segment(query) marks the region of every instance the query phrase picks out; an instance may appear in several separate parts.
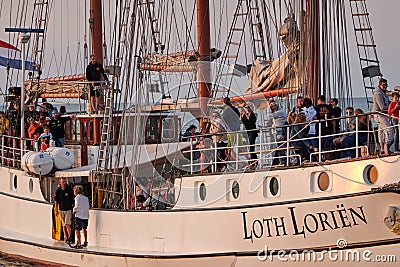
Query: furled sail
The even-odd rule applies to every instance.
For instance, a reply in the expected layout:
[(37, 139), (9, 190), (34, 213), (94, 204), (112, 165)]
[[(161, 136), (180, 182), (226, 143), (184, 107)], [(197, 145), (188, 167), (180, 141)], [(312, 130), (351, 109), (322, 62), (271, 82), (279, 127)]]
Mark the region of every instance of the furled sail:
[(87, 90), (84, 85), (78, 83), (86, 80), (84, 73), (79, 75), (75, 75), (43, 79), (33, 79), (25, 83), (26, 97), (26, 103), (30, 102), (35, 103), (39, 97), (48, 98), (76, 98), (81, 97), (85, 98), (85, 95), (87, 95)]
[[(140, 65), (141, 70), (157, 71), (178, 72), (188, 72), (195, 71), (197, 67), (195, 63), (200, 60), (199, 52), (195, 50), (190, 51), (173, 53), (164, 55), (165, 54), (151, 54), (148, 56), (144, 57)], [(210, 54), (201, 61), (213, 61), (221, 56), (221, 51), (215, 48), (211, 48)]]
[(260, 60), (256, 59), (252, 64), (250, 72), (250, 81), (248, 86), (246, 89), (246, 94), (251, 94), (263, 92), (279, 88), (293, 88), (298, 86), (298, 64), (299, 42), (299, 31), (293, 14), (290, 14), (284, 21), (284, 23), (280, 29), (278, 34), (281, 38), (282, 43), (286, 46), (286, 51), (277, 59), (270, 61), (261, 62)]
[(188, 51), (186, 52), (181, 52), (170, 54), (151, 54), (145, 57), (140, 65), (140, 70), (161, 71), (194, 71), (196, 66), (190, 63), (198, 60), (198, 51)]

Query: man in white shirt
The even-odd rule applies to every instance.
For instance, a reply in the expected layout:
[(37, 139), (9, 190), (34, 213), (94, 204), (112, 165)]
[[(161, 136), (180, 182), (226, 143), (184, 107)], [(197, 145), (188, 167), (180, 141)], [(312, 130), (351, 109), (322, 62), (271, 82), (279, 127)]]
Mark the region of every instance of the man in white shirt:
[[(80, 185), (74, 186), (75, 204), (73, 210), (74, 215), (75, 213), (76, 221), (76, 233), (77, 239), (76, 248), (79, 248), (86, 247), (88, 243), (87, 240), (87, 230), (89, 215), (89, 210), (90, 206), (89, 203), (88, 198), (83, 195), (83, 187)], [(81, 236), (80, 231), (83, 229), (84, 238), (85, 242), (81, 246)]]

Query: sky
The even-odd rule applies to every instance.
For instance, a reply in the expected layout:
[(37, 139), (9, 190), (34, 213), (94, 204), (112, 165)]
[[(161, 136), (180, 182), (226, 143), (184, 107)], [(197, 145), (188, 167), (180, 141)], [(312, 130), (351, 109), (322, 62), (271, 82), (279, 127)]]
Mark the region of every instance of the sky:
[(399, 13), (400, 7), (400, 0), (367, 0), (371, 23), (373, 28), (374, 36), (378, 51), (378, 56), (381, 62), (381, 70), (385, 78), (387, 78), (389, 82), (389, 90), (393, 90), (393, 87), (397, 85), (400, 86), (400, 18)]
[[(400, 45), (400, 29), (398, 21), (399, 16), (400, 4), (400, 0), (367, 0), (371, 23), (373, 28), (374, 38), (377, 45), (378, 52), (378, 56), (381, 62), (381, 70), (384, 75), (389, 81), (389, 90), (398, 84), (400, 87), (400, 76), (398, 72), (398, 66), (400, 62), (399, 43)], [(72, 51), (84, 45), (82, 43), (66, 46), (66, 40), (74, 37), (74, 35), (83, 35), (83, 31), (80, 26), (85, 23), (86, 19), (83, 10), (74, 6), (81, 0), (70, 0), (68, 1), (62, 1), (63, 7), (53, 8), (51, 15), (57, 14), (49, 33), (62, 32), (61, 40), (51, 40), (49, 41), (59, 42), (57, 49), (51, 52), (45, 63), (51, 66), (52, 73), (44, 73), (44, 75), (57, 76), (54, 73), (62, 75), (64, 69), (72, 69), (73, 74), (79, 73), (82, 68), (86, 65), (82, 53), (77, 56)], [(6, 0), (0, 0), (1, 7), (0, 20), (0, 40), (8, 41), (8, 35), (4, 33), (3, 29), (10, 26), (9, 19), (6, 14), (10, 8), (9, 5), (13, 5), (14, 10), (18, 1)], [(361, 72), (357, 58), (353, 57), (352, 61), (353, 96), (364, 96), (364, 91), (362, 87)], [(0, 79), (0, 87), (4, 92), (5, 86), (4, 79)], [(71, 17), (74, 19), (71, 25), (66, 25), (65, 21)], [(4, 68), (0, 68), (0, 77), (4, 77), (5, 73)], [(350, 33), (349, 42), (354, 34), (350, 28), (349, 35)], [(74, 62), (79, 57), (79, 66)], [(357, 54), (356, 50), (353, 47), (352, 54)], [(61, 61), (66, 62), (70, 62), (62, 66)], [(35, 1), (27, 1), (32, 3)], [(59, 52), (60, 50), (65, 52)]]

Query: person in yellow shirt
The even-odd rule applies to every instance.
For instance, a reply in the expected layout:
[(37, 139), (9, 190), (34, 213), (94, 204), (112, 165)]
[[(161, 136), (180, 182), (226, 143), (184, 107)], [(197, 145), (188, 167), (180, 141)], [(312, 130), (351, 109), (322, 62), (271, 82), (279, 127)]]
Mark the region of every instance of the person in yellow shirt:
[(0, 111), (0, 134), (3, 135), (7, 135), (8, 133), (9, 124), (9, 120), (6, 117), (4, 112), (2, 111)]

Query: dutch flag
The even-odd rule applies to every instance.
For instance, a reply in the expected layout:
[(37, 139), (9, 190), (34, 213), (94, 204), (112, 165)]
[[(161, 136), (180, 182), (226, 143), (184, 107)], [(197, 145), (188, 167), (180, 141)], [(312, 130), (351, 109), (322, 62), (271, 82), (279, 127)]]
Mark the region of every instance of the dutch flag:
[[(18, 69), (22, 69), (22, 53), (19, 49), (14, 46), (10, 44), (0, 40), (0, 66), (8, 66), (11, 68)], [(35, 63), (31, 61), (27, 56), (26, 58), (25, 65), (25, 69), (28, 70), (35, 70)]]

